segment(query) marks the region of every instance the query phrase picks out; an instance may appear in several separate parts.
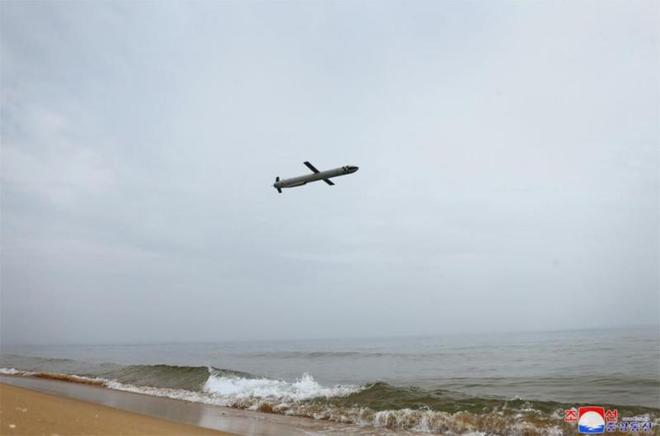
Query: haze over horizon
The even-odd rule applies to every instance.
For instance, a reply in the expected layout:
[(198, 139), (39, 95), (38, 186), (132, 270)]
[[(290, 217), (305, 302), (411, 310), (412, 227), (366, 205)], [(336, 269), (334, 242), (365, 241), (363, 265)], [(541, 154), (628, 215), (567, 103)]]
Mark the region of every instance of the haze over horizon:
[[(215, 341), (257, 339), (372, 337), (470, 332), (549, 330), (611, 326), (660, 325), (660, 53), (659, 4), (653, 1), (556, 3), (484, 2), (230, 2), (0, 2), (1, 187), (0, 258), (0, 340), (3, 344)], [(361, 167), (355, 175), (276, 193), (273, 179), (306, 174), (306, 159), (322, 170), (348, 164)]]

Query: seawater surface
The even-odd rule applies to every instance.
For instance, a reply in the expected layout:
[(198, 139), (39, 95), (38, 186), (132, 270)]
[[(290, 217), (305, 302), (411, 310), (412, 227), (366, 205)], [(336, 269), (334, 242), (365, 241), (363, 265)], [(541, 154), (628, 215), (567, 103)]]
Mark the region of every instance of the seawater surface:
[(218, 405), (398, 430), (464, 433), (565, 433), (575, 429), (563, 422), (562, 413), (565, 408), (582, 405), (601, 405), (619, 408), (620, 415), (647, 415), (657, 423), (660, 416), (660, 335), (656, 327), (528, 333), (330, 340), (262, 341), (203, 343), (30, 346), (3, 346), (0, 351), (0, 373), (63, 379), (67, 381), (97, 384), (104, 387)]

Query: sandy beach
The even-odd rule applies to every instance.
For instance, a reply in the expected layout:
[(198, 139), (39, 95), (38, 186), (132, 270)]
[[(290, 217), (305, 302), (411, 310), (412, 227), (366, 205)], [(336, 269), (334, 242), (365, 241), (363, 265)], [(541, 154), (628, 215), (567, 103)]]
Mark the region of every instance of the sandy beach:
[(124, 411), (105, 406), (72, 399), (64, 398), (4, 384), (0, 384), (0, 435), (39, 435), (43, 434), (76, 435), (82, 434), (91, 435), (182, 435), (225, 435), (229, 433), (177, 423)]
[(250, 411), (115, 390), (93, 385), (30, 377), (0, 376), (0, 435), (11, 434), (137, 434), (246, 434), (258, 436), (327, 434), (370, 433), (369, 429), (352, 427), (332, 422)]

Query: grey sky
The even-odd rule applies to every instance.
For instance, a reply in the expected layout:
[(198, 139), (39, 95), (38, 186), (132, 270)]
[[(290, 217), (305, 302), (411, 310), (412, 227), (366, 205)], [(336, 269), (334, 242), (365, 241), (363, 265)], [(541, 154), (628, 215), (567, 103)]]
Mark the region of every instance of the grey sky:
[[(562, 328), (659, 323), (659, 253), (660, 37), (657, 1), (499, 2), (1, 2), (2, 193), (1, 332), (2, 342), (76, 342), (202, 340), (428, 334), (448, 332)], [(275, 178), (305, 174), (304, 159), (323, 169), (348, 164), (361, 166), (358, 174), (338, 179), (335, 187), (319, 183), (278, 194), (271, 186)]]

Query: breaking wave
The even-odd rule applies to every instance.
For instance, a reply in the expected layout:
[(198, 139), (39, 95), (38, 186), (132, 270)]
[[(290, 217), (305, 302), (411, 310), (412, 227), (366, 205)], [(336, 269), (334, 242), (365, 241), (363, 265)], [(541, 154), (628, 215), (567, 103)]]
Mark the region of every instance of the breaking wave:
[[(514, 399), (478, 398), (443, 390), (430, 390), (412, 386), (400, 387), (381, 382), (364, 385), (346, 385), (324, 386), (307, 373), (292, 382), (253, 375), (245, 372), (201, 366), (139, 365), (126, 366), (103, 364), (91, 371), (81, 374), (46, 372), (33, 369), (0, 368), (0, 375), (36, 377), (76, 383), (91, 384), (117, 390), (235, 408), (339, 422), (364, 427), (434, 433), (479, 434), (562, 434), (576, 430), (563, 422), (563, 409), (569, 406), (560, 403)], [(657, 421), (658, 410), (636, 408), (634, 415), (645, 413)]]
[(223, 374), (218, 374), (214, 369), (209, 369), (210, 374), (203, 387), (203, 391), (213, 396), (243, 400), (252, 398), (259, 399), (272, 399), (283, 402), (289, 402), (302, 401), (317, 398), (343, 397), (363, 389), (359, 386), (347, 385), (339, 385), (332, 387), (321, 386), (311, 375), (306, 373), (298, 380), (292, 383), (286, 381), (263, 378), (228, 377)]

